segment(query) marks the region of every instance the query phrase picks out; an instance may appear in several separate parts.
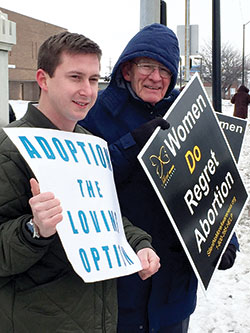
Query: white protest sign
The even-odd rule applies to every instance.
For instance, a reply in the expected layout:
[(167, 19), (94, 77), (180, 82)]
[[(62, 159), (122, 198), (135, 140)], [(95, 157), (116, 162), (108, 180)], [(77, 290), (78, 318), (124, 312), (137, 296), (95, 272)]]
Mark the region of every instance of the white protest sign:
[(73, 133), (50, 129), (30, 128), (5, 128), (4, 130), (16, 146), (38, 179), (41, 192), (52, 191), (60, 201), (63, 211), (63, 221), (57, 225), (57, 230), (69, 260), (77, 274), (82, 277), (85, 282), (92, 282), (132, 274), (142, 269), (138, 258), (126, 240), (123, 228), (121, 215), (114, 182), (112, 168), (106, 142), (98, 137), (77, 133)]

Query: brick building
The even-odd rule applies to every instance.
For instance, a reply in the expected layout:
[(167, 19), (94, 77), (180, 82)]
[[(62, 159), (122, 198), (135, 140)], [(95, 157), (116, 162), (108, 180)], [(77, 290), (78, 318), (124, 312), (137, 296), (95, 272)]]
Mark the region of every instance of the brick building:
[(16, 23), (16, 34), (17, 42), (9, 53), (9, 99), (16, 100), (20, 99), (22, 100), (37, 101), (39, 96), (39, 90), (35, 79), (37, 64), (37, 60), (38, 50), (41, 44), (51, 35), (67, 30), (67, 29), (41, 21), (0, 7), (0, 11), (8, 15), (8, 19)]

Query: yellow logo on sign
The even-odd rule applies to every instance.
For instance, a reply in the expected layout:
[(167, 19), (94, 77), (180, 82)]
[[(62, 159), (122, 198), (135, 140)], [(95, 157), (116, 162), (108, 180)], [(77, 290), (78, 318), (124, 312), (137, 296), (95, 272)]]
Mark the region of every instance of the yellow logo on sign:
[(172, 165), (170, 169), (166, 170), (166, 166), (170, 161), (170, 159), (164, 146), (163, 145), (160, 149), (159, 155), (152, 155), (151, 154), (150, 159), (152, 166), (156, 168), (156, 172), (157, 176), (161, 179), (162, 183), (162, 184), (165, 188), (167, 182), (170, 178), (174, 170), (174, 165)]

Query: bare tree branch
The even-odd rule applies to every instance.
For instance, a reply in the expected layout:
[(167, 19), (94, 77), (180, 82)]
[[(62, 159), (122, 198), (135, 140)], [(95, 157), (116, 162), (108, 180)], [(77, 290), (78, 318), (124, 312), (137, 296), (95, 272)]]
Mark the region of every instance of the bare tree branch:
[[(224, 98), (234, 82), (237, 86), (241, 84), (242, 73), (242, 57), (241, 53), (237, 50), (233, 48), (233, 46), (227, 43), (227, 44), (222, 45), (221, 52), (221, 78), (222, 98)], [(206, 42), (202, 49), (200, 54), (202, 57), (202, 78), (204, 82), (212, 83), (212, 43)], [(245, 73), (246, 79), (250, 73), (250, 58), (248, 54), (245, 59)]]

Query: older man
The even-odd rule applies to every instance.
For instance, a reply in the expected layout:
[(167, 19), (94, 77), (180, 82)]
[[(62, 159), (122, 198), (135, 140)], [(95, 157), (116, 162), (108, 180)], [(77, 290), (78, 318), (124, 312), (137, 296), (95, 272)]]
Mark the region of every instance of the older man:
[[(146, 281), (140, 281), (136, 275), (118, 279), (118, 285), (119, 307), (118, 332), (161, 332), (182, 333), (187, 332), (190, 314), (194, 311), (196, 303), (197, 280), (179, 240), (160, 202), (137, 159), (137, 155), (144, 144), (157, 126), (166, 129), (170, 126), (162, 117), (167, 111), (178, 93), (174, 88), (178, 74), (179, 52), (178, 41), (174, 33), (165, 26), (158, 24), (153, 24), (144, 28), (132, 38), (120, 56), (113, 70), (110, 84), (105, 90), (100, 92), (96, 104), (90, 111), (87, 117), (80, 123), (95, 134), (104, 138), (109, 144), (121, 208), (124, 215), (129, 217), (134, 224), (145, 229), (153, 238), (153, 245), (161, 259), (161, 269), (152, 277)], [(232, 254), (227, 252), (224, 258), (224, 269), (233, 264), (237, 243), (235, 239), (236, 246), (232, 245)]]

